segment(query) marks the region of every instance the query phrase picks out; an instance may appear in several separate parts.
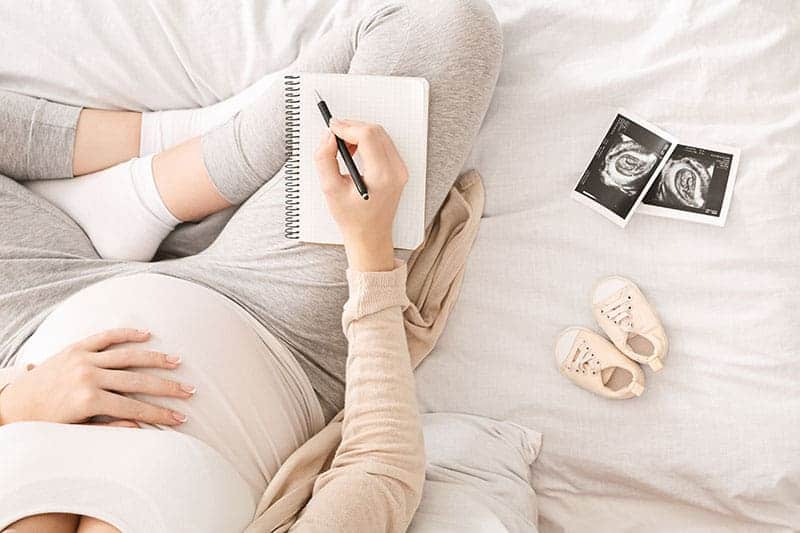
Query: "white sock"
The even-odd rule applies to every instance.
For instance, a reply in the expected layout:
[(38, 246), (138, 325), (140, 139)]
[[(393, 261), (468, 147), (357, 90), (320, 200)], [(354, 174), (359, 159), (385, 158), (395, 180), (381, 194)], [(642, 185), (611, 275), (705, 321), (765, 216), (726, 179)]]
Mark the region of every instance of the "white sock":
[(272, 83), (282, 79), (283, 72), (276, 72), (265, 76), (241, 92), (221, 102), (202, 108), (147, 112), (142, 113), (140, 140), (140, 156), (158, 153), (189, 139), (203, 134), (224, 123), (240, 110), (254, 102), (265, 90)]
[(43, 180), (30, 181), (25, 183), (28, 188), (39, 194), (66, 213), (81, 226), (92, 242), (99, 255), (107, 259), (150, 261), (163, 240), (181, 221), (172, 215), (164, 203), (157, 189), (152, 171), (152, 156), (135, 158), (107, 169), (73, 179)]

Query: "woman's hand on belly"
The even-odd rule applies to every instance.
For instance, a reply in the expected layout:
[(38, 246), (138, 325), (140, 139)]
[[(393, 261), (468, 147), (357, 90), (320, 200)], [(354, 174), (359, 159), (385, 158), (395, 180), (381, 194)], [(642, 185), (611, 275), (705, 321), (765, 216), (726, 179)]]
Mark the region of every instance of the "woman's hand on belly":
[[(116, 346), (125, 343), (140, 343), (149, 340), (151, 333), (132, 329), (113, 329), (94, 335), (74, 344), (22, 375), (3, 390), (0, 396), (0, 425), (18, 421), (45, 421), (61, 423), (81, 423), (94, 416), (103, 415), (115, 418), (153, 424), (176, 425), (186, 420), (181, 413), (127, 397), (119, 393), (135, 393), (188, 399), (193, 393), (191, 386), (137, 372), (121, 370), (126, 368), (143, 367), (176, 369), (181, 360), (163, 353)], [(134, 426), (130, 422), (114, 424)]]

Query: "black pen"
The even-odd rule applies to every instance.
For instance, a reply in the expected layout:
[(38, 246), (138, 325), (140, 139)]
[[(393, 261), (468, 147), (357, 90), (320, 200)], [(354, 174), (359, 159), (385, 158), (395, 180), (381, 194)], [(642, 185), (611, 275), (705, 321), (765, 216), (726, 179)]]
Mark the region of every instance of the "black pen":
[[(360, 173), (356, 166), (354, 161), (348, 149), (345, 141), (337, 136), (335, 136), (339, 152), (341, 155), (357, 190), (361, 197), (365, 200), (369, 199), (368, 191)], [(322, 98), (319, 93), (315, 90), (318, 101), (317, 105), (328, 127), (332, 116), (325, 101)]]

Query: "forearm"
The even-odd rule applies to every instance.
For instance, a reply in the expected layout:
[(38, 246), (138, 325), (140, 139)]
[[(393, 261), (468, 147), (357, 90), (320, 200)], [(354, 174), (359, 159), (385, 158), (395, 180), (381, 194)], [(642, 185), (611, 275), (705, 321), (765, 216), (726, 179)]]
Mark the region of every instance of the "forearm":
[(0, 426), (4, 425), (8, 422), (4, 416), (7, 411), (3, 401), (4, 397), (3, 393), (5, 389), (13, 380), (17, 370), (13, 367), (0, 369)]
[(7, 400), (7, 395), (4, 397), (4, 389), (19, 377), (23, 373), (30, 369), (32, 365), (21, 366), (15, 365), (4, 368), (0, 368), (0, 426), (9, 423), (9, 419), (8, 414), (10, 410), (8, 404), (4, 402), (4, 398)]
[(329, 470), (317, 479), (312, 499), (297, 526), (298, 530), (323, 531), (347, 516), (346, 527), (352, 530), (404, 531), (419, 503), (424, 476), (424, 450), (413, 377), (405, 334), (402, 310), (408, 303), (405, 293), (405, 264), (392, 271), (363, 273), (348, 270), (352, 297), (345, 306), (343, 325), (350, 344), (347, 367), (347, 385), (341, 444)]
[(352, 270), (366, 273), (392, 271), (395, 267), (394, 251), (391, 234), (385, 235), (378, 235), (373, 228), (368, 228), (369, 234), (355, 237), (351, 236), (345, 236), (345, 247), (349, 265)]
[(406, 338), (402, 311), (409, 303), (405, 292), (406, 268), (404, 263), (396, 261), (394, 270), (383, 272), (360, 272), (349, 268), (347, 274), (351, 295), (344, 308), (343, 325), (349, 344), (345, 409), (340, 452), (334, 460), (333, 466), (344, 466), (355, 461), (388, 461), (394, 466), (410, 471), (418, 467), (420, 458), (421, 430), (414, 381)]

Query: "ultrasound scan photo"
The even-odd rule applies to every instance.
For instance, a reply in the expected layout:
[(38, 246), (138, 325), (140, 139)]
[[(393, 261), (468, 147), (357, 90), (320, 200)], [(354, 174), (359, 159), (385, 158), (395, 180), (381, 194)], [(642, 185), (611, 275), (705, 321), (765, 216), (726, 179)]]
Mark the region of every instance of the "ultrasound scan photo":
[(711, 148), (679, 144), (674, 151), (643, 200), (640, 210), (642, 213), (674, 218), (679, 218), (720, 225), (724, 224), (724, 220), (730, 200), (738, 159), (738, 149), (720, 146)]
[(629, 137), (623, 134), (620, 141), (607, 151), (604, 160), (604, 164), (600, 173), (603, 182), (606, 186), (615, 188), (627, 196), (636, 196), (641, 187), (641, 183), (656, 164), (658, 160), (657, 156)]
[(573, 198), (599, 212), (622, 227), (627, 223), (633, 211), (665, 164), (669, 155), (676, 145), (675, 139), (657, 127), (627, 112), (620, 112), (616, 116), (572, 194)]
[(656, 200), (664, 204), (679, 208), (687, 207), (697, 209), (702, 209), (709, 199), (709, 187), (715, 164), (706, 160), (702, 162), (693, 157), (684, 157), (679, 159), (670, 159), (665, 166), (654, 189), (654, 196)]

